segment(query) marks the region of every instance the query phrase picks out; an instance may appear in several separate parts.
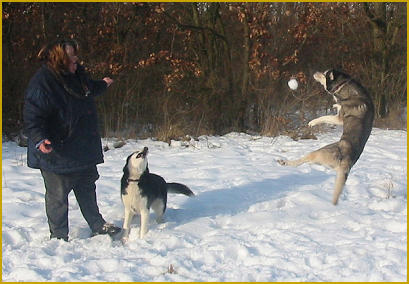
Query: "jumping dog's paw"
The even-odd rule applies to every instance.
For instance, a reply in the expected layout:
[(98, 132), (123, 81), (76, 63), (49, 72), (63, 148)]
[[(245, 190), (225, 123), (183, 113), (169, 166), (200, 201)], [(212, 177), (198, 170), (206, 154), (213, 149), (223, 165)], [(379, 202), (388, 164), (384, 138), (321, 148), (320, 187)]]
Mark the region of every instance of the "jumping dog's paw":
[(310, 127), (311, 127), (315, 126), (319, 124), (319, 120), (317, 119), (315, 119), (311, 121), (308, 123), (309, 128)]
[(333, 104), (333, 108), (337, 110), (337, 112), (338, 114), (341, 108), (341, 105), (337, 103), (335, 104)]
[(284, 160), (277, 160), (278, 163), (283, 166), (287, 166), (288, 165), (288, 161)]

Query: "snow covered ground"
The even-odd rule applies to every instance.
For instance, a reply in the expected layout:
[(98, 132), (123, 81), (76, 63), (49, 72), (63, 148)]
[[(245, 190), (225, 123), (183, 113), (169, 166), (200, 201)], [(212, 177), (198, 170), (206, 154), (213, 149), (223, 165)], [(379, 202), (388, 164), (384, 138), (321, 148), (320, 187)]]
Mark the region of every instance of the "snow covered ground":
[[(105, 163), (99, 166), (100, 179), (97, 183), (97, 193), (100, 210), (107, 221), (122, 226), (123, 206), (120, 199), (119, 186), (125, 159), (133, 151), (149, 146), (149, 163), (151, 172), (162, 175), (167, 181), (185, 183), (195, 192), (196, 198), (169, 194), (165, 223), (157, 224), (152, 217), (146, 239), (138, 239), (139, 219), (134, 218), (129, 242), (124, 245), (105, 236), (89, 237), (90, 231), (81, 215), (73, 194), (70, 194), (70, 241), (50, 240), (44, 205), (44, 187), (40, 172), (26, 167), (26, 149), (18, 147), (14, 142), (4, 142), (2, 146), (2, 281), (266, 281), (407, 281), (407, 132), (374, 129), (361, 158), (352, 170), (338, 206), (332, 206), (331, 199), (335, 175), (333, 171), (317, 165), (303, 165), (297, 168), (282, 167), (275, 161), (284, 158), (294, 158), (339, 139), (342, 130), (338, 128), (317, 136), (319, 140), (306, 140), (294, 141), (287, 137), (267, 138), (234, 133), (219, 137), (203, 137), (189, 143), (174, 142), (170, 145), (152, 140), (131, 140), (123, 147), (105, 152)], [(104, 144), (114, 141), (103, 139)]]

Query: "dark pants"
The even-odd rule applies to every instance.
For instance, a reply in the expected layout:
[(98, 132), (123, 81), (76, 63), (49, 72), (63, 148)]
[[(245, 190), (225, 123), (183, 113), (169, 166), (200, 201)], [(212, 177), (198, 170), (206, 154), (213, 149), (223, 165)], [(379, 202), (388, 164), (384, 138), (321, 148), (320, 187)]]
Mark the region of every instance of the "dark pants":
[(99, 211), (96, 198), (96, 187), (95, 183), (99, 177), (96, 166), (76, 173), (64, 174), (56, 174), (52, 172), (41, 170), (45, 185), (46, 190), (45, 199), (45, 204), (51, 236), (51, 238), (67, 238), (69, 230), (68, 227), (68, 196), (71, 190), (73, 190), (83, 216), (87, 222), (92, 231), (97, 231), (101, 228), (105, 221)]

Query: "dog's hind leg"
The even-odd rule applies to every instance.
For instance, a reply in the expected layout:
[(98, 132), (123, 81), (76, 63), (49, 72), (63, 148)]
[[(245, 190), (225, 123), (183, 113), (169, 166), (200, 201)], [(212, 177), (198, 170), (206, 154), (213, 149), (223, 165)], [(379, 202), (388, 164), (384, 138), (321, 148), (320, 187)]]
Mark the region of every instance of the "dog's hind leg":
[(335, 186), (333, 194), (333, 198), (332, 203), (335, 205), (337, 205), (340, 194), (341, 194), (347, 180), (349, 171), (345, 168), (347, 167), (339, 167), (336, 172), (337, 173), (335, 182)]
[(163, 221), (163, 215), (165, 211), (165, 205), (163, 201), (159, 199), (157, 199), (152, 203), (151, 207), (155, 213), (156, 217), (157, 224), (158, 223), (162, 223)]
[(309, 162), (313, 162), (315, 154), (312, 152), (301, 158), (296, 160), (279, 160), (277, 161), (280, 165), (285, 166), (291, 166), (296, 167), (305, 163)]
[(296, 167), (307, 162), (323, 165), (334, 169), (339, 167), (340, 159), (341, 155), (340, 154), (339, 145), (338, 147), (339, 142), (331, 144), (312, 152), (301, 158), (296, 160), (278, 160), (278, 164), (285, 166), (292, 166)]
[(285, 166), (297, 167), (305, 163), (310, 163), (323, 164), (323, 153), (325, 153), (325, 151), (321, 149), (318, 150), (310, 153), (299, 159), (295, 160), (279, 160), (277, 161), (280, 165)]

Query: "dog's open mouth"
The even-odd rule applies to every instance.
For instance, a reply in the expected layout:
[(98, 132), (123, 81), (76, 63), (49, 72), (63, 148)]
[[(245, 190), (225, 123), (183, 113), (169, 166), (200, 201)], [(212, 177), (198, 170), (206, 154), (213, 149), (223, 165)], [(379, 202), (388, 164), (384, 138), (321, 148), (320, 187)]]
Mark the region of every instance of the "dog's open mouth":
[(145, 158), (147, 156), (148, 152), (148, 147), (144, 147), (143, 152), (142, 150), (142, 154)]
[(148, 153), (148, 147), (144, 147), (143, 151), (139, 153), (138, 154), (136, 157), (137, 158), (141, 158), (145, 159)]

